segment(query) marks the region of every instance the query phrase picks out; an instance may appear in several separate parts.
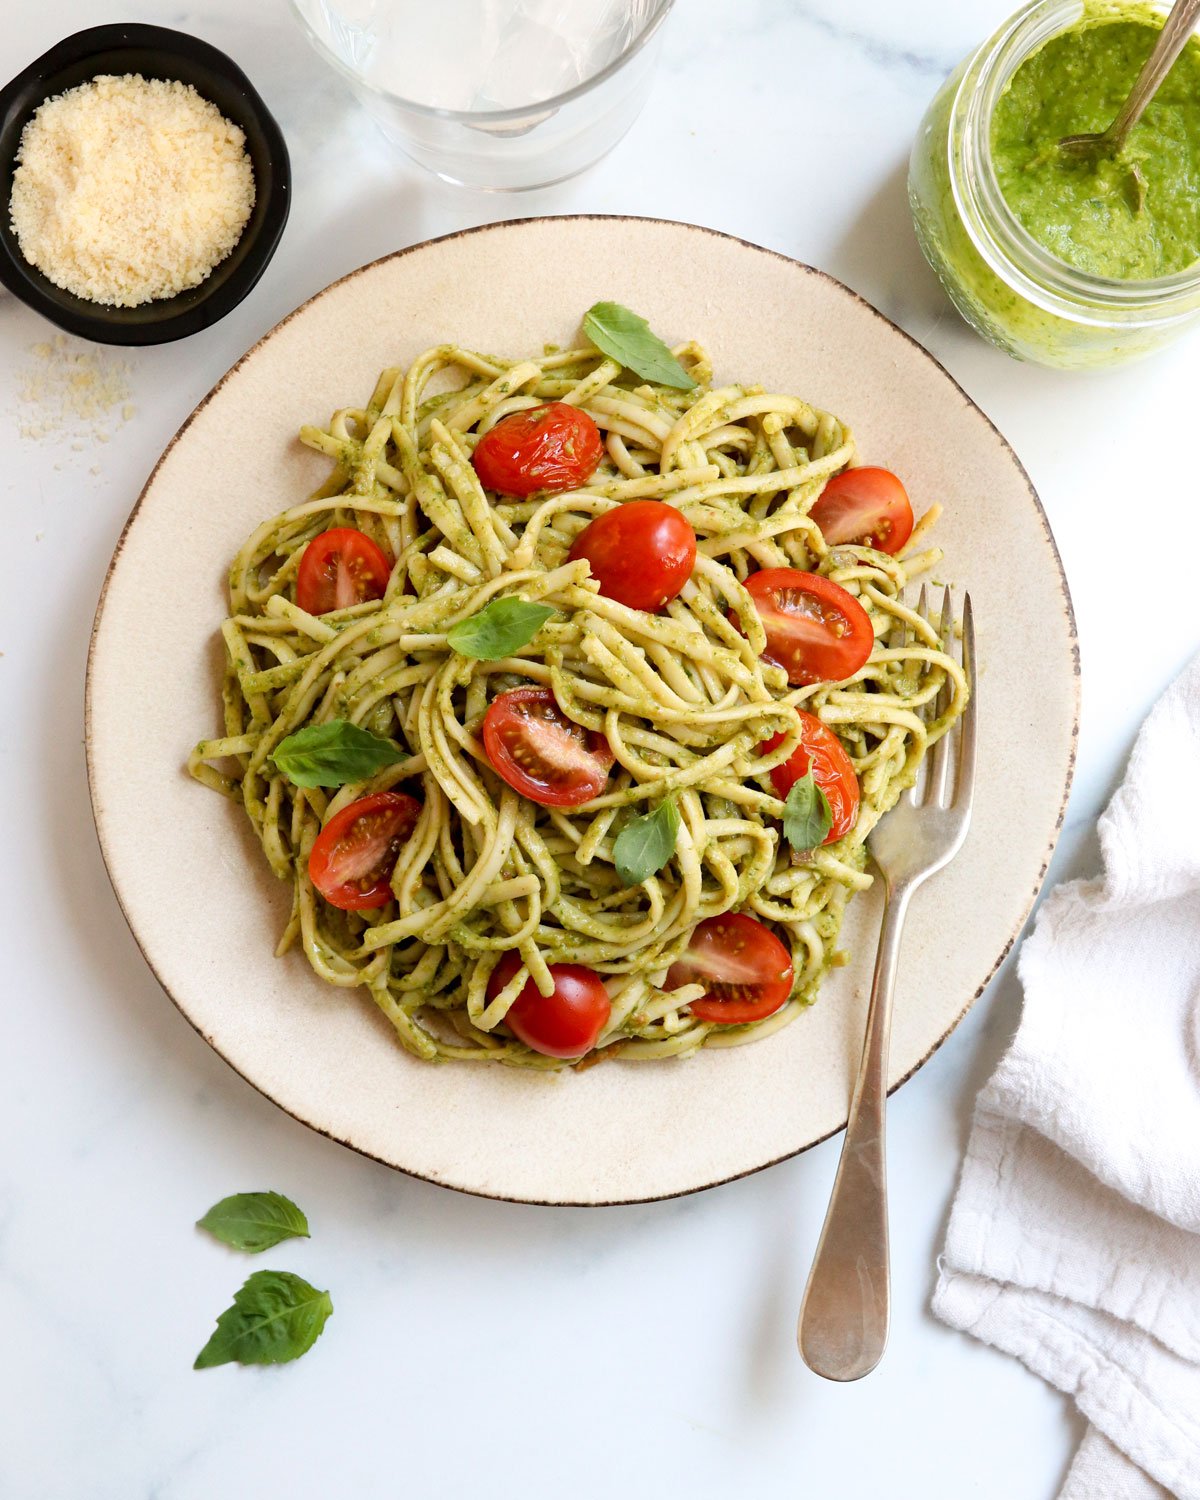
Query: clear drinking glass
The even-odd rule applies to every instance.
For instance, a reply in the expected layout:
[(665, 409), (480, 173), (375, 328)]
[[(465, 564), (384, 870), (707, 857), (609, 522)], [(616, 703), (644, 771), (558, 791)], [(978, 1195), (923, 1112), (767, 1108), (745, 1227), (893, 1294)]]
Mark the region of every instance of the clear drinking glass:
[(661, 43), (662, 25), (674, 0), (290, 0), (315, 49), (344, 77), (387, 136), (414, 160), (443, 179), (475, 188), (509, 191), (548, 185), (580, 172), (608, 152), (629, 129), (645, 102)]

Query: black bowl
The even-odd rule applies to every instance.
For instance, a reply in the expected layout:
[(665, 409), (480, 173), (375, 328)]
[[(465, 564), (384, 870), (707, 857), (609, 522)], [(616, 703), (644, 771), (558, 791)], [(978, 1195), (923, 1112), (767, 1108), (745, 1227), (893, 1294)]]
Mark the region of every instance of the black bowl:
[[(99, 26), (80, 31), (50, 49), (0, 90), (0, 280), (22, 301), (70, 333), (108, 344), (141, 345), (169, 342), (210, 326), (235, 307), (257, 283), (276, 249), (289, 214), (291, 178), (287, 148), (278, 125), (240, 68), (216, 47), (184, 33), (156, 26), (130, 23)], [(104, 74), (129, 74), (190, 84), (244, 131), (255, 178), (255, 204), (238, 244), (202, 283), (176, 295), (128, 308), (83, 300), (56, 286), (24, 258), (11, 225), (10, 203), (16, 155), (24, 126), (44, 99)]]

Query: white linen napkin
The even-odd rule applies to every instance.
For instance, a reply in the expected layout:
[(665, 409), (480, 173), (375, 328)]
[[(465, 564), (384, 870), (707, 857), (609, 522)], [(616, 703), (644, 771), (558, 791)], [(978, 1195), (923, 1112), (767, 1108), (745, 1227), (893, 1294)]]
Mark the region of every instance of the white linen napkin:
[(1059, 1500), (1200, 1500), (1200, 661), (1198, 657), (1156, 704), (1138, 737), (1124, 782), (1099, 823), (1104, 877), (1062, 886), (1048, 896), (1019, 958), (1024, 1004), (1017, 1036), (979, 1098), (932, 1304), (940, 1319), (1004, 1350), (1073, 1398), (1089, 1427)]

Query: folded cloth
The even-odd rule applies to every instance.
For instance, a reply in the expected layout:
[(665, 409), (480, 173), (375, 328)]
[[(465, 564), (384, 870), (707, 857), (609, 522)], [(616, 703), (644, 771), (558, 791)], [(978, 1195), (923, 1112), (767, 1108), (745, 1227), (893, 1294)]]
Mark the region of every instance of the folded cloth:
[(978, 1101), (932, 1306), (942, 1320), (1008, 1352), (1071, 1397), (1090, 1425), (1059, 1500), (1200, 1500), (1200, 662), (1198, 657), (1156, 704), (1137, 739), (1125, 780), (1098, 825), (1105, 872), (1100, 880), (1062, 885), (1047, 897), (1018, 962), (1025, 998), (1017, 1036)]

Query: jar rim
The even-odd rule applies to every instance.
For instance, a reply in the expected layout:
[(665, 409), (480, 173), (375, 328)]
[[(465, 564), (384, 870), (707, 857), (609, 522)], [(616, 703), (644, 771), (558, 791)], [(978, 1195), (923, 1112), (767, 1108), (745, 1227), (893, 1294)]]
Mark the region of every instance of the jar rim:
[[(1200, 262), (1163, 277), (1139, 280), (1100, 275), (1082, 270), (1059, 258), (1036, 240), (1014, 214), (1002, 192), (991, 155), (991, 123), (996, 104), (1019, 65), (1048, 40), (1090, 14), (1101, 23), (1126, 16), (1138, 6), (1067, 0), (1031, 0), (977, 50), (967, 67), (952, 102), (947, 147), (950, 184), (958, 212), (971, 241), (994, 273), (1026, 299), (1050, 312), (1077, 320), (1104, 322), (1123, 314), (1122, 321), (1147, 314), (1158, 318), (1189, 315), (1200, 288)], [(1142, 0), (1142, 9), (1163, 9), (1157, 0)]]

